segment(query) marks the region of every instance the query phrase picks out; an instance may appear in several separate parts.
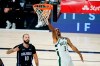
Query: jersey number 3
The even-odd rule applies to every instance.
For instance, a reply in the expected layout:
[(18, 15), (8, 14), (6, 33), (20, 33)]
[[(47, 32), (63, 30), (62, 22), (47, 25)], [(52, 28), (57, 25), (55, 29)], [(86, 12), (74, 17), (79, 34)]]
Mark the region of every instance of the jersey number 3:
[(66, 46), (64, 46), (64, 51), (66, 51)]

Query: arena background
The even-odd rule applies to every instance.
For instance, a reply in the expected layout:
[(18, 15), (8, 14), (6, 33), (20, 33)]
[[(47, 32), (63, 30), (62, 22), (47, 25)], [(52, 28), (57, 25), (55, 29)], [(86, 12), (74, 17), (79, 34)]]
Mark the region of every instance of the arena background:
[[(60, 14), (62, 15), (58, 18), (60, 19), (56, 19), (56, 13), (57, 15), (56, 8), (53, 8), (55, 9), (51, 11), (51, 16), (49, 20), (54, 26), (54, 27), (58, 27), (61, 31), (61, 32), (76, 33), (92, 33), (96, 34), (94, 33), (99, 34), (100, 32), (99, 28), (100, 30), (100, 17), (99, 19), (100, 15), (98, 14), (74, 14), (76, 13), (70, 14), (66, 13)], [(38, 17), (35, 15), (31, 13), (27, 13), (26, 15), (28, 16), (24, 17), (27, 19), (23, 22), (23, 20), (18, 22), (17, 22), (17, 20), (15, 21), (19, 24), (17, 24), (17, 29), (26, 29), (29, 30), (27, 29), (31, 30), (29, 29), (34, 30), (32, 29), (39, 30), (48, 30), (48, 27), (46, 26), (39, 28), (35, 28), (35, 27), (37, 23)], [(32, 9), (28, 6), (32, 4), (27, 4), (29, 5), (24, 8), (30, 9)], [(22, 4), (26, 1), (22, 0), (21, 1), (21, 3), (19, 4), (24, 5)], [(59, 9), (60, 9), (57, 5), (58, 11), (59, 13)], [(27, 27), (26, 23), (27, 21), (28, 25)], [(95, 0), (97, 1), (98, 1), (100, 0)], [(57, 21), (54, 20), (55, 18), (56, 20)], [(43, 1), (45, 0), (40, 0)], [(90, 0), (93, 1), (94, 1), (94, 0)], [(52, 1), (54, 0), (50, 0)], [(55, 4), (57, 4), (56, 2)]]
[(52, 24), (56, 27), (61, 28), (59, 29), (63, 32), (79, 33), (96, 33), (100, 34), (100, 29), (99, 31), (100, 27), (100, 17), (99, 19), (100, 15), (98, 14), (74, 14), (76, 13), (72, 14), (68, 14), (64, 13), (66, 14), (62, 14), (58, 20), (57, 22), (52, 22)]

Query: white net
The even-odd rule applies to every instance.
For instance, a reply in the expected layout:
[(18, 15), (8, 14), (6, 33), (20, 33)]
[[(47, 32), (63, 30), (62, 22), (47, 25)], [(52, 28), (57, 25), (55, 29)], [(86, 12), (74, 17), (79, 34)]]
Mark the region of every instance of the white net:
[[(38, 16), (38, 24), (34, 27), (38, 28), (44, 26), (46, 26), (48, 24), (48, 20), (51, 10), (49, 7), (49, 3), (48, 5), (46, 4), (47, 5), (41, 4), (37, 4), (34, 6), (33, 7)], [(51, 6), (51, 5), (50, 4), (50, 6)]]

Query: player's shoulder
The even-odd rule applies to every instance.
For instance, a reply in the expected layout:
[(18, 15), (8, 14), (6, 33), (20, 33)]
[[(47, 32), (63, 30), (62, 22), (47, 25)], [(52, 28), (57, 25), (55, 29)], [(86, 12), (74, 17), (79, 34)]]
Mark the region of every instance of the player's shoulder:
[(21, 44), (16, 45), (14, 48), (23, 46), (22, 42)]
[(17, 45), (15, 45), (19, 47), (20, 45), (20, 47), (24, 45), (23, 44), (23, 43)]
[(66, 37), (62, 37), (62, 38), (67, 40), (68, 39), (70, 38)]
[(30, 46), (35, 46), (33, 44), (29, 43)]
[(29, 45), (32, 47), (36, 47), (34, 45), (30, 43)]
[(71, 40), (67, 37), (62, 37), (66, 40), (69, 41)]
[(35, 49), (35, 46), (33, 44), (29, 44), (30, 48)]

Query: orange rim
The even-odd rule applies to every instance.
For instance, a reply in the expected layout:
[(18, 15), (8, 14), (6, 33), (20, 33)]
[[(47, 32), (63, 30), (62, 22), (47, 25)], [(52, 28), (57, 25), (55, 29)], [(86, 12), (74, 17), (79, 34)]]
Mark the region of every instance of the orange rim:
[(37, 4), (33, 5), (33, 8), (38, 8), (42, 10), (50, 10), (54, 7), (50, 4)]

